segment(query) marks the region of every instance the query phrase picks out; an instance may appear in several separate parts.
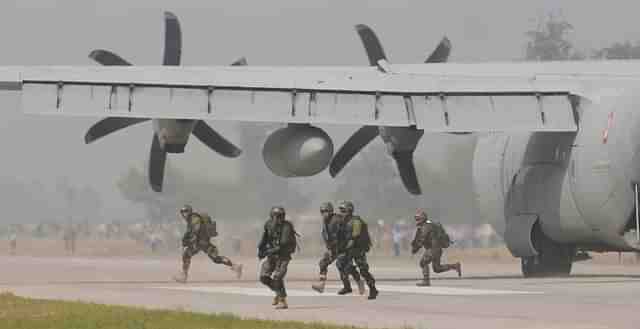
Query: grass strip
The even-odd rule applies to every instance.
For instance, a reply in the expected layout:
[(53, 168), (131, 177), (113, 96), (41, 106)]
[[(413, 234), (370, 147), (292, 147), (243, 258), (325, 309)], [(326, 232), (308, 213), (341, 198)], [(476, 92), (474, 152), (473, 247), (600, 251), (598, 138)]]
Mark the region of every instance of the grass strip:
[(19, 297), (9, 293), (0, 293), (0, 329), (131, 329), (223, 329), (227, 328), (248, 329), (356, 329), (359, 327), (333, 325), (321, 323), (307, 323), (292, 321), (273, 321), (267, 320), (245, 319), (229, 314), (207, 314), (177, 311), (151, 310), (141, 308), (74, 302), (34, 299)]

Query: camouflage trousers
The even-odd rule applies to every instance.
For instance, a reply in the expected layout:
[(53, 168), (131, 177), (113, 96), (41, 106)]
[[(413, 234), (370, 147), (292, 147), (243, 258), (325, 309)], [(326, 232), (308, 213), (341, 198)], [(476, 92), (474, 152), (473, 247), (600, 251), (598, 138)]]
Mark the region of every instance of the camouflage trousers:
[(232, 266), (232, 262), (228, 257), (220, 256), (217, 247), (209, 242), (205, 243), (194, 243), (184, 247), (182, 258), (183, 264), (183, 270), (185, 273), (188, 272), (191, 262), (191, 258), (196, 254), (201, 251), (207, 254), (207, 255), (214, 263), (219, 264), (223, 264), (227, 266)]
[(362, 250), (352, 250), (338, 255), (337, 261), (337, 265), (340, 272), (340, 276), (345, 286), (349, 286), (348, 284), (349, 280), (348, 276), (352, 275), (356, 281), (360, 281), (360, 274), (370, 288), (375, 286), (375, 280), (369, 270), (369, 265), (366, 256), (366, 252)]
[(441, 258), (443, 253), (442, 248), (431, 248), (425, 250), (420, 261), (420, 266), (422, 270), (424, 278), (429, 278), (430, 275), (429, 270), (429, 265), (431, 262), (434, 273), (440, 273), (448, 271), (455, 269), (455, 266), (450, 264), (441, 264)]
[(287, 273), (289, 263), (291, 258), (279, 256), (280, 255), (270, 255), (264, 261), (261, 266), (260, 273), (260, 281), (265, 285), (275, 292), (278, 297), (287, 297), (284, 279)]
[(333, 263), (337, 258), (337, 254), (328, 250), (327, 250), (319, 262), (320, 275), (322, 276), (326, 276), (328, 269), (329, 265)]

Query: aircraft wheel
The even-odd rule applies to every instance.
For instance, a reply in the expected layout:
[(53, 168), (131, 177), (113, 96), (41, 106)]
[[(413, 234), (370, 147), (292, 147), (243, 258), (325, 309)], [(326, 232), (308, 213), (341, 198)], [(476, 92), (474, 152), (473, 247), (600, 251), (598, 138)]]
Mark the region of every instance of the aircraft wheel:
[(539, 222), (534, 225), (533, 237), (534, 247), (538, 250), (539, 254), (535, 256), (521, 258), (521, 270), (525, 278), (536, 277), (551, 277), (568, 276), (571, 271), (575, 249), (571, 246), (557, 243), (546, 236), (540, 228)]

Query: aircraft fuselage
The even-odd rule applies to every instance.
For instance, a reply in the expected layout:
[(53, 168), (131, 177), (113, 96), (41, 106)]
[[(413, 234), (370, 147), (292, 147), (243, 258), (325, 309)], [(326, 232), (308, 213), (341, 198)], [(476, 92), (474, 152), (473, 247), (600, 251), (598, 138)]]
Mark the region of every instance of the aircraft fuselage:
[(630, 241), (627, 233), (634, 227), (635, 203), (634, 184), (640, 182), (640, 114), (637, 110), (640, 106), (640, 98), (633, 88), (614, 94), (601, 96), (595, 101), (582, 98), (580, 104), (576, 104), (580, 120), (578, 132), (490, 134), (479, 137), (473, 163), (474, 190), (483, 219), (490, 222), (503, 235), (508, 232), (507, 226), (521, 215), (531, 214), (538, 216), (542, 231), (555, 242), (572, 245), (579, 249), (605, 251), (625, 251), (638, 250), (635, 241)]

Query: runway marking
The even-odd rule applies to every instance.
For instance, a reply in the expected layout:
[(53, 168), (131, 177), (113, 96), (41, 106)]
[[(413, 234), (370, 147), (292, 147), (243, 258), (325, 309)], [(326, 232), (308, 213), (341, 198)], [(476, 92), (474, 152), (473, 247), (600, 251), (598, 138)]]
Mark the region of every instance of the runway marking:
[[(164, 286), (162, 287), (154, 287), (152, 288), (162, 289), (188, 291), (197, 292), (230, 294), (250, 296), (266, 296), (273, 297), (274, 293), (270, 290), (266, 288), (237, 287), (229, 286)], [(294, 297), (331, 297), (335, 296), (335, 292), (326, 291), (322, 294), (320, 294), (311, 290), (287, 289), (287, 295)]]
[(377, 288), (381, 291), (385, 291), (401, 293), (418, 294), (437, 295), (460, 296), (472, 296), (495, 295), (507, 295), (530, 294), (543, 294), (542, 292), (511, 290), (492, 290), (486, 289), (464, 288), (447, 287), (441, 286), (421, 287), (405, 285), (378, 285)]
[[(411, 294), (437, 295), (454, 296), (476, 296), (499, 295), (538, 294), (542, 294), (542, 292), (507, 290), (495, 290), (464, 288), (444, 287), (433, 286), (431, 287), (416, 287), (405, 285), (378, 285), (377, 287), (382, 293), (387, 292)], [(273, 292), (265, 288), (244, 287), (230, 286), (159, 286), (151, 288), (159, 289), (176, 290), (197, 292), (231, 294), (249, 296), (273, 296)], [(336, 293), (340, 286), (329, 285), (325, 293), (320, 294), (310, 289), (306, 290), (298, 289), (287, 289), (287, 295), (294, 297), (337, 297)], [(356, 292), (348, 296), (353, 296), (360, 297)]]

